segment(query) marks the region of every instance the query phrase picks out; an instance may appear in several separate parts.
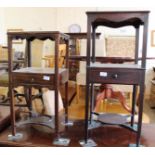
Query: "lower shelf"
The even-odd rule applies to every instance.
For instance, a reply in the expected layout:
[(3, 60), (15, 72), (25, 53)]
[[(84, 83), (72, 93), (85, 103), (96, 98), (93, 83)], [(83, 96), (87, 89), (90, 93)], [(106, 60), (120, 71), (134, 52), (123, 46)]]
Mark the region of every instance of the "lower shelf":
[(108, 124), (117, 125), (119, 125), (127, 123), (128, 119), (127, 121), (128, 116), (119, 114), (107, 113), (105, 114), (99, 114), (98, 117), (98, 121)]

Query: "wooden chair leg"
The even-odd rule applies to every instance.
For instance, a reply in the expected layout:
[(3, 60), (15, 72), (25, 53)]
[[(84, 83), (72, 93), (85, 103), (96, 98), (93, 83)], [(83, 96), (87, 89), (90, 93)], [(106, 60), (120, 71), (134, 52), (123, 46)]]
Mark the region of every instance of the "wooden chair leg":
[(95, 109), (98, 110), (95, 112), (99, 111), (103, 112), (107, 112), (107, 101), (105, 100), (101, 100), (101, 103), (99, 109)]
[(102, 101), (104, 105), (104, 111), (107, 112), (107, 106), (108, 104), (106, 100), (102, 100)]
[(129, 92), (129, 104), (131, 108), (132, 106), (132, 92)]
[(112, 93), (112, 98), (118, 99), (120, 102), (120, 103), (125, 110), (130, 113), (131, 113), (131, 108), (126, 102), (126, 101), (125, 97), (123, 93), (119, 91), (115, 92)]
[(105, 91), (102, 92), (97, 95), (94, 109), (94, 112), (98, 112), (97, 111), (102, 103), (102, 102), (105, 98)]
[(115, 92), (112, 90), (112, 88), (105, 85), (100, 93), (99, 92), (96, 98), (96, 102), (94, 110), (96, 112), (101, 103), (102, 100), (111, 98), (118, 99), (120, 102), (123, 108), (129, 112), (130, 113), (131, 113), (131, 109), (126, 102), (125, 97), (123, 93), (119, 91)]
[(76, 93), (77, 105), (79, 103), (80, 93), (80, 85), (76, 84)]
[[(136, 99), (136, 104), (138, 107), (139, 103), (139, 100), (140, 88), (137, 86)], [(144, 89), (144, 91), (145, 91), (145, 90)], [(145, 92), (144, 93), (145, 95)]]

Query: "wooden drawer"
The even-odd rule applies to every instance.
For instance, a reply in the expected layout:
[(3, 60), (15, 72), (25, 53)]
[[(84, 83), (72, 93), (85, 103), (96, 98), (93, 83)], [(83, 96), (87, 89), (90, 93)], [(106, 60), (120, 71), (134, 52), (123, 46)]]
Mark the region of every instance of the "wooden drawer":
[(14, 81), (12, 82), (16, 84), (19, 83), (17, 84), (32, 85), (53, 85), (54, 81), (54, 76), (50, 75), (34, 74), (25, 74), (21, 73), (23, 74), (17, 73), (13, 73), (12, 80)]
[(89, 75), (90, 82), (95, 83), (101, 83), (118, 84), (140, 84), (142, 75), (144, 70), (126, 69), (119, 69), (119, 70), (115, 68), (116, 69), (109, 68), (111, 69), (107, 68), (109, 69), (89, 69), (88, 73)]
[[(55, 74), (54, 75), (55, 70), (52, 68), (40, 68), (32, 67), (28, 67), (26, 68), (22, 68), (18, 70), (13, 71), (12, 74), (12, 81), (13, 85), (31, 85), (36, 86), (34, 85), (41, 86), (48, 86), (50, 87), (55, 85), (55, 78), (54, 80)], [(63, 84), (68, 81), (68, 69), (59, 69), (58, 77), (57, 81), (58, 80), (60, 84)]]

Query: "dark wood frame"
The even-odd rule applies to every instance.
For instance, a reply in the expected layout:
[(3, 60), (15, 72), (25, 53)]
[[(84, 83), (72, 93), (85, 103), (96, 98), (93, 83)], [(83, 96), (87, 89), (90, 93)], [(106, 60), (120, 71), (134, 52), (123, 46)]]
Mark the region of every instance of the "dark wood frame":
[[(23, 32), (23, 29), (21, 28), (17, 28), (19, 29), (15, 28), (17, 29), (13, 28), (9, 28), (8, 30), (7, 28), (7, 32)], [(14, 39), (13, 44), (23, 44), (23, 40), (19, 39), (21, 40), (15, 40)]]
[[(26, 58), (27, 66), (30, 67), (31, 67), (32, 58), (31, 57), (31, 43), (34, 39), (38, 39), (43, 40), (50, 39), (55, 41), (55, 55), (54, 82), (54, 86), (49, 84), (49, 86), (46, 85), (44, 86), (49, 88), (54, 90), (55, 92), (55, 129), (56, 137), (59, 138), (59, 121), (58, 108), (59, 104), (58, 93), (60, 83), (58, 79), (59, 79), (59, 75), (58, 58), (59, 43), (63, 42), (67, 45), (66, 52), (66, 58), (65, 68), (68, 69), (68, 52), (69, 52), (68, 48), (69, 48), (68, 44), (69, 36), (58, 31), (43, 31), (39, 32), (35, 31), (30, 31), (26, 32), (24, 31), (22, 32), (9, 32), (7, 33), (8, 37), (8, 42), (9, 60), (9, 85), (10, 95), (10, 99), (11, 107), (10, 105), (11, 117), (12, 135), (15, 136), (16, 134), (16, 128), (15, 111), (13, 95), (13, 87), (17, 86), (18, 85), (18, 81), (14, 81), (13, 78), (13, 69), (12, 52), (12, 48), (13, 40), (19, 39), (24, 40), (22, 39), (26, 39)], [(68, 80), (65, 84), (65, 121), (67, 124), (68, 118)], [(31, 95), (31, 87), (36, 86), (32, 84), (28, 84), (24, 83), (28, 86), (28, 91), (29, 99), (30, 103), (32, 98)], [(39, 86), (41, 87), (45, 85), (41, 85)], [(32, 108), (31, 106), (30, 104), (30, 108)]]
[[(148, 21), (148, 17), (149, 11), (106, 11), (104, 12), (87, 12), (87, 55), (86, 78), (86, 98), (85, 121), (85, 142), (87, 145), (88, 137), (88, 128), (92, 121), (92, 117), (91, 116), (93, 112), (92, 109), (93, 109), (94, 93), (94, 83), (115, 83), (119, 84), (118, 83), (124, 84), (133, 85), (133, 93), (132, 106), (131, 121), (131, 125), (132, 126), (128, 127), (123, 124), (119, 125), (125, 127), (137, 133), (136, 140), (136, 146), (140, 145), (141, 128), (142, 122), (143, 102), (144, 92), (145, 70), (146, 65), (145, 60), (146, 62), (147, 41)], [(104, 67), (92, 67), (90, 62), (95, 63), (96, 59), (95, 54), (95, 35), (96, 28), (99, 26), (105, 26), (114, 28), (118, 28), (124, 26), (132, 26), (135, 28), (136, 38), (135, 58), (134, 60), (135, 64), (134, 68), (127, 67), (127, 68), (118, 67), (114, 68), (109, 66), (108, 68)], [(138, 81), (133, 79), (133, 80), (134, 81), (130, 82), (130, 77), (133, 76), (132, 74), (128, 76), (128, 79), (123, 81), (116, 80), (111, 78), (104, 80), (104, 77), (102, 80), (99, 78), (97, 73), (103, 71), (101, 70), (105, 70), (107, 72), (118, 72), (118, 74), (122, 71), (131, 72), (135, 73), (138, 71), (139, 73), (134, 75), (135, 79), (139, 79)], [(134, 123), (135, 107), (136, 91), (138, 84), (140, 87), (139, 103), (138, 120), (138, 126), (136, 131), (134, 128)], [(137, 65), (138, 61), (139, 41), (139, 31), (141, 24), (143, 27), (143, 41), (142, 52), (141, 65), (139, 68)], [(92, 43), (91, 41), (91, 33), (93, 33)], [(92, 50), (91, 52), (91, 48), (92, 46)], [(89, 106), (89, 102), (90, 100), (90, 104)]]

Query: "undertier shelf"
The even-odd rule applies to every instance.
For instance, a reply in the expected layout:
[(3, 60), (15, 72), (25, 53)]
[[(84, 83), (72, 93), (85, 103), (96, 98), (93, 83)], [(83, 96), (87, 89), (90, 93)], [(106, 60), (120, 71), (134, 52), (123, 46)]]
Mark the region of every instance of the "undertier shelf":
[(128, 115), (124, 115), (111, 113), (108, 113), (104, 114), (99, 114), (98, 117), (98, 121), (106, 124), (117, 125), (119, 125), (124, 124), (128, 122), (128, 118), (129, 116)]

